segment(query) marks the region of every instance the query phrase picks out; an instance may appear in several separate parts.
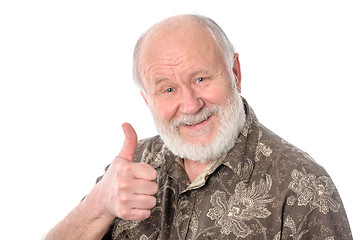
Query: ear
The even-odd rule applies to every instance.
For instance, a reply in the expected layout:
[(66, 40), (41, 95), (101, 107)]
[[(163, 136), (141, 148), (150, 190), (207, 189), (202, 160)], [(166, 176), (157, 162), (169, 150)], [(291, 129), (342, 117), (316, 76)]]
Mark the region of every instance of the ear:
[(144, 100), (148, 107), (149, 107), (148, 100), (144, 92), (143, 94), (143, 91), (140, 91), (141, 94)]
[(234, 55), (233, 66), (233, 70), (232, 68), (235, 78), (237, 87), (239, 92), (241, 92), (241, 72), (239, 59), (239, 55), (240, 54), (236, 53)]

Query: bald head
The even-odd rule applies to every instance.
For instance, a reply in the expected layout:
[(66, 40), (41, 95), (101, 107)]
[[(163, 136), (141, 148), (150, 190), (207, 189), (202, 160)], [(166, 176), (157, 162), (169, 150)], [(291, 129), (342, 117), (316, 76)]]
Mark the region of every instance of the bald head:
[(205, 28), (205, 24), (204, 24), (200, 21), (199, 20), (199, 16), (186, 14), (187, 15), (179, 15), (170, 17), (159, 22), (154, 25), (148, 30), (144, 36), (144, 42), (147, 38), (153, 36), (151, 37), (162, 35), (164, 36), (172, 34), (176, 32), (181, 32), (186, 33), (195, 29), (203, 30)]
[(190, 45), (199, 44), (199, 42), (212, 44), (215, 49), (219, 51), (224, 59), (228, 69), (231, 71), (233, 64), (234, 49), (223, 30), (212, 20), (206, 17), (197, 15), (186, 14), (184, 15), (179, 15), (168, 18), (154, 25), (144, 34), (140, 38), (137, 43), (134, 51), (133, 68), (133, 72), (134, 80), (139, 87), (144, 90), (143, 80), (141, 78), (141, 74), (139, 74), (139, 63), (145, 52), (152, 52), (156, 53), (158, 50), (162, 50), (165, 43), (172, 42), (174, 43), (174, 48), (180, 47), (186, 45)]

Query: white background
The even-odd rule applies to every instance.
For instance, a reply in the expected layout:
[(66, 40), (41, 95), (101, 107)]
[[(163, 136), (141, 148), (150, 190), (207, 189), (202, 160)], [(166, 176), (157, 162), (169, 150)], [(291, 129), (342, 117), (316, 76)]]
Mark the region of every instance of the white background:
[(133, 47), (139, 35), (154, 23), (166, 17), (180, 13), (197, 13), (209, 16), (221, 25), (239, 52), (243, 77), (243, 93), (263, 124), (284, 138), (307, 152), (330, 173), (343, 199), (355, 239), (361, 238), (360, 222), (360, 121), (361, 39), (360, 34), (361, 10), (356, 1), (320, 1), (314, 0), (292, 1), (198, 1), (90, 1), (15, 1), (4, 1), (0, 3), (0, 182), (0, 239), (38, 239), (69, 212), (90, 190), (97, 176), (103, 174), (103, 169), (120, 150), (123, 138), (121, 124), (126, 121), (132, 123), (141, 138), (152, 136), (155, 132), (149, 112), (132, 80), (131, 68)]

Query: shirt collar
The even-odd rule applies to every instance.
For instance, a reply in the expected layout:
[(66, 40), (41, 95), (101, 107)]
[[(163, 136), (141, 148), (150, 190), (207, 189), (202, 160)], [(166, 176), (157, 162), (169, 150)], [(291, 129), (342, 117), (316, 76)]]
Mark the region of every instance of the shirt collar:
[(256, 150), (259, 140), (259, 136), (261, 136), (261, 131), (259, 127), (258, 119), (246, 100), (243, 97), (243, 101), (246, 115), (246, 119), (245, 123), (237, 140), (234, 147), (226, 154), (222, 163), (224, 165), (228, 167), (234, 171), (240, 177), (242, 181), (248, 181), (253, 171), (255, 162), (256, 155)]

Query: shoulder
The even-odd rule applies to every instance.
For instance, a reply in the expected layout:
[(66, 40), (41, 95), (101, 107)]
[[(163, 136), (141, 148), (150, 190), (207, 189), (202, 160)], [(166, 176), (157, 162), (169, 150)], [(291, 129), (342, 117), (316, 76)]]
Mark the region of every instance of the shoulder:
[(287, 201), (287, 205), (291, 206), (295, 205), (313, 209), (324, 214), (331, 212), (337, 212), (342, 204), (336, 188), (331, 178), (324, 168), (321, 166), (306, 153), (275, 134), (263, 126), (261, 126), (262, 135), (259, 141), (259, 148), (258, 161), (255, 165), (255, 174), (268, 174), (273, 181), (275, 191), (279, 196), (283, 196), (283, 201)]
[[(258, 143), (253, 177), (268, 175), (272, 181), (273, 192), (277, 193), (279, 204), (286, 202), (290, 206), (297, 202), (296, 205), (303, 206), (310, 204), (313, 206), (318, 205), (321, 211), (325, 213), (331, 210), (337, 212), (341, 204), (341, 200), (334, 184), (331, 178), (324, 168), (319, 164), (305, 152), (293, 145), (283, 139), (265, 127), (260, 125), (261, 132)], [(330, 204), (322, 205), (319, 201), (327, 199)]]
[(269, 163), (272, 166), (267, 166), (270, 167), (274, 166), (274, 167), (283, 169), (288, 172), (292, 172), (295, 168), (300, 170), (304, 169), (314, 174), (319, 175), (328, 175), (324, 168), (317, 163), (309, 154), (302, 150), (280, 137), (264, 126), (260, 124), (260, 136), (257, 151), (258, 162), (265, 164)]
[(331, 178), (323, 167), (316, 162), (305, 152), (296, 147), (275, 134), (260, 124), (260, 129), (262, 133), (258, 145), (258, 160), (255, 165), (255, 174), (259, 175), (263, 173), (268, 175), (272, 182), (272, 193), (275, 197), (274, 203), (282, 207), (284, 226), (284, 235), (297, 236), (301, 239), (311, 239), (318, 237), (324, 239), (350, 239), (351, 234), (346, 214), (339, 194)]

